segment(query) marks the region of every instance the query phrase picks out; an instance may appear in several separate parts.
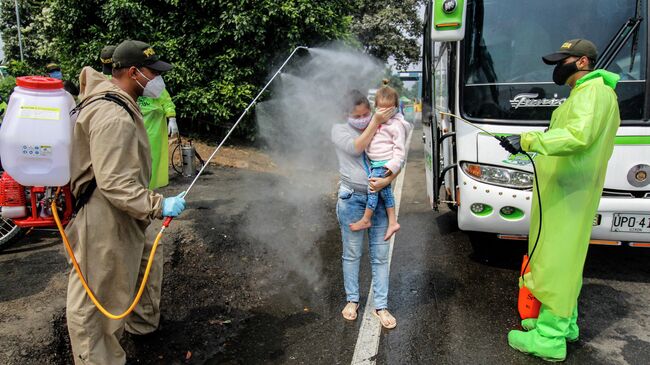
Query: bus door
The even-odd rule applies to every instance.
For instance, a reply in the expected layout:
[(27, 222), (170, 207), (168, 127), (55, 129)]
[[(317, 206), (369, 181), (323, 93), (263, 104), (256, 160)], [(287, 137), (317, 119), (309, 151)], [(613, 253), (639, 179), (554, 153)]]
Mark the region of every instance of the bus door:
[[(423, 49), (423, 86), (422, 105), (423, 139), (425, 147), (425, 165), (427, 192), (432, 208), (437, 211), (440, 203), (447, 203), (453, 208), (455, 204), (455, 129), (453, 125), (453, 119), (443, 115), (439, 112), (455, 113), (454, 107), (456, 67), (455, 67), (458, 42), (463, 38), (465, 30), (465, 13), (468, 3), (464, 1), (434, 0), (427, 3), (425, 19), (425, 29)], [(445, 199), (441, 199), (441, 189), (444, 185), (443, 191)]]

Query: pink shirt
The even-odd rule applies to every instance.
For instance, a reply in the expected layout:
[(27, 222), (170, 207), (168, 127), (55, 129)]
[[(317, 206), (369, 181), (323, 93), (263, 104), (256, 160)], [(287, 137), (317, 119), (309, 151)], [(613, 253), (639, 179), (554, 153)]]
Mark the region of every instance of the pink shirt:
[(402, 167), (405, 161), (406, 155), (406, 137), (413, 126), (405, 120), (402, 114), (398, 113), (385, 123), (379, 127), (377, 131), (369, 145), (366, 149), (366, 154), (370, 160), (377, 161), (388, 160), (385, 166), (388, 169), (394, 174), (398, 172)]

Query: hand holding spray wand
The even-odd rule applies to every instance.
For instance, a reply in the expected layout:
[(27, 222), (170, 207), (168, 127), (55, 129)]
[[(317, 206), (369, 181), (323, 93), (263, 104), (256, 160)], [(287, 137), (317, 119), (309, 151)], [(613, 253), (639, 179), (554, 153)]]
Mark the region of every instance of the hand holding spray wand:
[[(131, 305), (123, 313), (116, 315), (106, 310), (98, 300), (89, 286), (80, 268), (58, 215), (56, 202), (60, 191), (60, 187), (56, 192), (51, 204), (54, 219), (61, 234), (67, 252), (72, 262), (74, 268), (78, 276), (88, 295), (100, 312), (108, 318), (117, 320), (122, 319), (129, 315), (136, 307), (145, 289), (157, 248), (165, 230), (169, 226), (174, 217), (166, 217), (152, 247), (140, 287)], [(251, 108), (258, 100), (299, 49), (303, 49), (308, 50), (308, 47), (298, 46), (293, 51), (258, 94), (243, 112), (214, 151), (206, 161), (190, 185), (185, 191), (183, 197), (187, 197), (193, 187), (206, 168), (208, 164), (215, 156)]]

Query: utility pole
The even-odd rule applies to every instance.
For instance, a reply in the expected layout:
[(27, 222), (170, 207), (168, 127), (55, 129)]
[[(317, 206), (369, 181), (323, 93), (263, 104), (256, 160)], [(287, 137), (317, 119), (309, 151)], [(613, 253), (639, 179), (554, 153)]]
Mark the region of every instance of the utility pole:
[(23, 50), (22, 39), (21, 31), (20, 18), (18, 0), (15, 0), (15, 6), (16, 18), (18, 35), (18, 39), (20, 52), (20, 57), (22, 63), (24, 60)]

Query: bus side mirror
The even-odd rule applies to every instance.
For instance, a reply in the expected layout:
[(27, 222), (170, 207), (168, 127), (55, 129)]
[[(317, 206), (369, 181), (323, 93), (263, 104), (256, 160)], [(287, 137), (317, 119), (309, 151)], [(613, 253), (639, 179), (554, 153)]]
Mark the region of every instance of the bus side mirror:
[(442, 42), (459, 41), (463, 39), (465, 34), (465, 24), (467, 0), (434, 0), (433, 7), (432, 31), (431, 40), (435, 42)]

